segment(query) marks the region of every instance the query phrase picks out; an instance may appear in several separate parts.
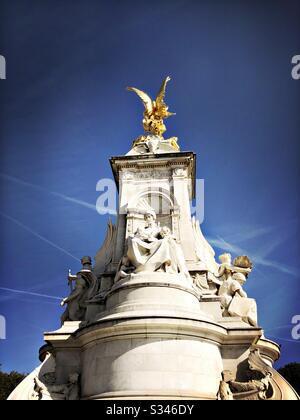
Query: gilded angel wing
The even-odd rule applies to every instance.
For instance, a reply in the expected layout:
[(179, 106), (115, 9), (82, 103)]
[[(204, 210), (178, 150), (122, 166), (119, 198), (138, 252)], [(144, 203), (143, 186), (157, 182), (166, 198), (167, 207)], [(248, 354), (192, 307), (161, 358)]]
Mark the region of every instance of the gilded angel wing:
[(115, 243), (117, 230), (116, 226), (109, 220), (106, 237), (102, 246), (97, 253), (95, 257), (95, 261), (94, 272), (96, 276), (103, 274), (107, 268), (110, 263), (112, 262)]
[(161, 86), (156, 99), (156, 103), (158, 107), (162, 106), (166, 106), (166, 104), (164, 102), (164, 100), (166, 89), (167, 84), (171, 79), (168, 75), (163, 82)]
[(127, 90), (135, 92), (140, 98), (144, 104), (146, 111), (149, 115), (153, 112), (153, 102), (151, 98), (144, 92), (136, 88), (132, 87), (127, 87)]
[(175, 114), (171, 112), (168, 112), (168, 107), (164, 101), (167, 83), (172, 79), (168, 76), (163, 82), (160, 89), (156, 99), (155, 101), (156, 109), (157, 114), (162, 118), (167, 118)]

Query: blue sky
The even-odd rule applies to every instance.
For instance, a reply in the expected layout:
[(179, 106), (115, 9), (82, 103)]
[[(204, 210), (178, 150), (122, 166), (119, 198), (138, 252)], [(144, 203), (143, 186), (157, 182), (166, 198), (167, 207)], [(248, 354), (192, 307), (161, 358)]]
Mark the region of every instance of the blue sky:
[(300, 360), (300, 342), (291, 338), (291, 317), (300, 313), (299, 238), (299, 186), (300, 82), (291, 78), (291, 58), (300, 52), (300, 1), (169, 0), (148, 2), (107, 0), (72, 1), (2, 0), (0, 6), (0, 53), (7, 59), (7, 80), (0, 82), (1, 199), (0, 212), (2, 263), (0, 267), (0, 313), (7, 319), (7, 340), (0, 340), (0, 361), (4, 370), (31, 371), (38, 363), (38, 347), (43, 344), (42, 332), (59, 328), (59, 299), (68, 293), (66, 276), (69, 268), (76, 272), (80, 267), (79, 259), (84, 255), (94, 256), (103, 239), (108, 217), (99, 215), (93, 208), (97, 200), (96, 183), (100, 178), (112, 178), (108, 157), (125, 154), (129, 150), (132, 140), (141, 133), (141, 103), (124, 88), (133, 85), (155, 94), (164, 76), (171, 75), (172, 79), (168, 87), (167, 102), (178, 115), (167, 121), (168, 135), (178, 135), (182, 150), (192, 150), (198, 154), (197, 177), (205, 179), (205, 219), (202, 228), (218, 254), (228, 249), (234, 256), (244, 252), (254, 259), (255, 268), (246, 288), (249, 295), (257, 299), (260, 323), (268, 336), (282, 345), (282, 357), (278, 365)]

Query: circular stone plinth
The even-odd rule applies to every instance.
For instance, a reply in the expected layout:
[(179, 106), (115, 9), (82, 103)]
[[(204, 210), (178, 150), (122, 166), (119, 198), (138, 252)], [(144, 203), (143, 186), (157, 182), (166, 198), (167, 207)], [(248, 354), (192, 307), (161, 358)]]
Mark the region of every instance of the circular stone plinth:
[(80, 331), (78, 338), (81, 344), (82, 383), (82, 398), (94, 400), (106, 399), (216, 399), (223, 368), (221, 352), (217, 337), (225, 333), (224, 329), (204, 322), (174, 319), (152, 318), (96, 324)]
[(192, 281), (180, 274), (176, 275), (172, 275), (165, 273), (141, 273), (134, 274), (120, 281), (114, 285), (107, 298), (106, 307), (106, 311), (101, 314), (101, 319), (115, 319), (127, 317), (164, 316), (198, 319), (211, 319), (208, 315), (203, 313), (200, 308), (199, 297), (192, 286)]

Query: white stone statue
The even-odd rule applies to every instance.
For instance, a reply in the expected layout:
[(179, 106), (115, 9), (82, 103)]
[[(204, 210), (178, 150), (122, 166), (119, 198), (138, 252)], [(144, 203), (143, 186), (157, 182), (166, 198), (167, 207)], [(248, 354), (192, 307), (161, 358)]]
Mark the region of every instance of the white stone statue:
[(172, 274), (183, 273), (187, 279), (191, 280), (189, 272), (187, 268), (185, 260), (184, 255), (181, 248), (177, 242), (175, 236), (170, 232), (172, 231), (166, 226), (161, 229), (160, 233), (160, 237), (161, 237), (163, 241), (168, 242), (169, 248), (171, 251), (171, 257), (175, 257), (174, 262), (172, 258), (170, 265), (166, 265), (166, 272)]
[(272, 374), (268, 373), (264, 376), (259, 372), (252, 372), (251, 377), (248, 382), (243, 382), (235, 381), (233, 375), (231, 371), (223, 371), (222, 374), (222, 379), (219, 390), (218, 395), (218, 400), (264, 400), (268, 399), (267, 395), (270, 385), (270, 381), (271, 375)]
[(219, 389), (217, 397), (218, 397), (218, 400), (233, 400), (233, 393), (231, 390), (230, 385), (230, 381), (234, 379), (231, 371), (230, 371), (227, 370), (222, 372), (222, 380), (221, 380)]
[(155, 272), (159, 271), (171, 274), (176, 274), (183, 273), (189, 280), (190, 277), (181, 248), (177, 243), (175, 238), (168, 227), (161, 228), (156, 221), (156, 214), (154, 210), (147, 210), (145, 215), (146, 227), (138, 229), (136, 233), (128, 238), (127, 245), (128, 249), (126, 257), (122, 260), (122, 264), (116, 278), (118, 280), (128, 275), (128, 268), (130, 272), (130, 267), (134, 267), (134, 273), (149, 272)]
[(34, 380), (35, 384), (34, 389), (38, 400), (80, 400), (79, 381), (79, 373), (74, 373), (69, 375), (69, 380), (67, 384), (57, 385), (55, 383), (55, 377), (48, 377), (45, 375), (41, 381), (37, 376)]
[(231, 390), (235, 393), (245, 393), (249, 392), (255, 394), (248, 399), (256, 399), (263, 400), (267, 399), (267, 392), (270, 385), (270, 380), (271, 374), (267, 372), (266, 376), (261, 377), (258, 371), (255, 375), (255, 371), (252, 375), (252, 379), (245, 383), (244, 382), (232, 381), (230, 382), (230, 386)]
[(70, 295), (62, 300), (61, 305), (62, 307), (67, 305), (67, 307), (61, 318), (62, 324), (67, 321), (80, 321), (84, 320), (86, 309), (86, 302), (88, 290), (88, 285), (82, 274), (80, 273), (74, 276), (69, 275), (69, 282), (75, 281), (75, 288), (72, 290)]
[(222, 371), (222, 380), (220, 384), (218, 395), (219, 400), (269, 400), (279, 399), (277, 394), (278, 392), (277, 383), (275, 377), (278, 376), (277, 372), (270, 366), (265, 363), (261, 357), (258, 349), (253, 348), (250, 352), (248, 360), (249, 370), (246, 371), (244, 376), (249, 380), (245, 382), (237, 381), (234, 377), (233, 373), (229, 370)]
[(120, 264), (119, 265), (117, 273), (115, 277), (114, 282), (115, 283), (122, 279), (127, 277), (135, 271), (135, 267), (132, 266), (128, 257), (126, 256), (124, 256), (121, 260)]
[[(219, 268), (219, 272), (214, 276), (221, 279), (218, 295), (221, 297), (221, 304), (224, 310), (224, 315), (241, 317), (244, 321), (248, 323), (252, 326), (257, 326), (257, 306), (254, 299), (248, 299), (246, 292), (242, 289), (245, 283), (248, 275), (252, 269), (252, 264), (248, 258), (249, 257), (239, 257), (234, 261), (234, 265), (232, 265), (232, 259), (230, 254), (226, 253), (219, 257), (221, 264)], [(235, 264), (243, 265), (242, 267)]]

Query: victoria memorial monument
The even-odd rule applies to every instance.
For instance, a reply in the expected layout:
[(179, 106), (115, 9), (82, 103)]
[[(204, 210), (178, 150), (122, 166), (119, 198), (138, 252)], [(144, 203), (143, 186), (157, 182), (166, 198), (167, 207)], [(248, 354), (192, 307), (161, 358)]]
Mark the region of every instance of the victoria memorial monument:
[(72, 292), (61, 302), (63, 309), (60, 329), (44, 333), (45, 344), (39, 351), (41, 365), (24, 380), (10, 396), (10, 400), (56, 400), (147, 399), (246, 400), (299, 400), (297, 393), (273, 368), (273, 364), (280, 356), (280, 346), (266, 338), (259, 322), (256, 301), (245, 293), (245, 284), (252, 275), (253, 265), (249, 256), (224, 254), (217, 258), (213, 249), (203, 235), (198, 221), (191, 217), (191, 202), (195, 198), (196, 156), (193, 152), (181, 152), (177, 137), (163, 138), (166, 129), (164, 120), (172, 116), (164, 100), (167, 84), (170, 79), (166, 77), (155, 100), (139, 89), (128, 88), (142, 100), (145, 108), (143, 119), (144, 133), (136, 139), (127, 155), (112, 157), (110, 163), (119, 194), (119, 208), (116, 226), (109, 222), (105, 241), (93, 260), (89, 257), (82, 257), (82, 269), (76, 274), (67, 275)]

